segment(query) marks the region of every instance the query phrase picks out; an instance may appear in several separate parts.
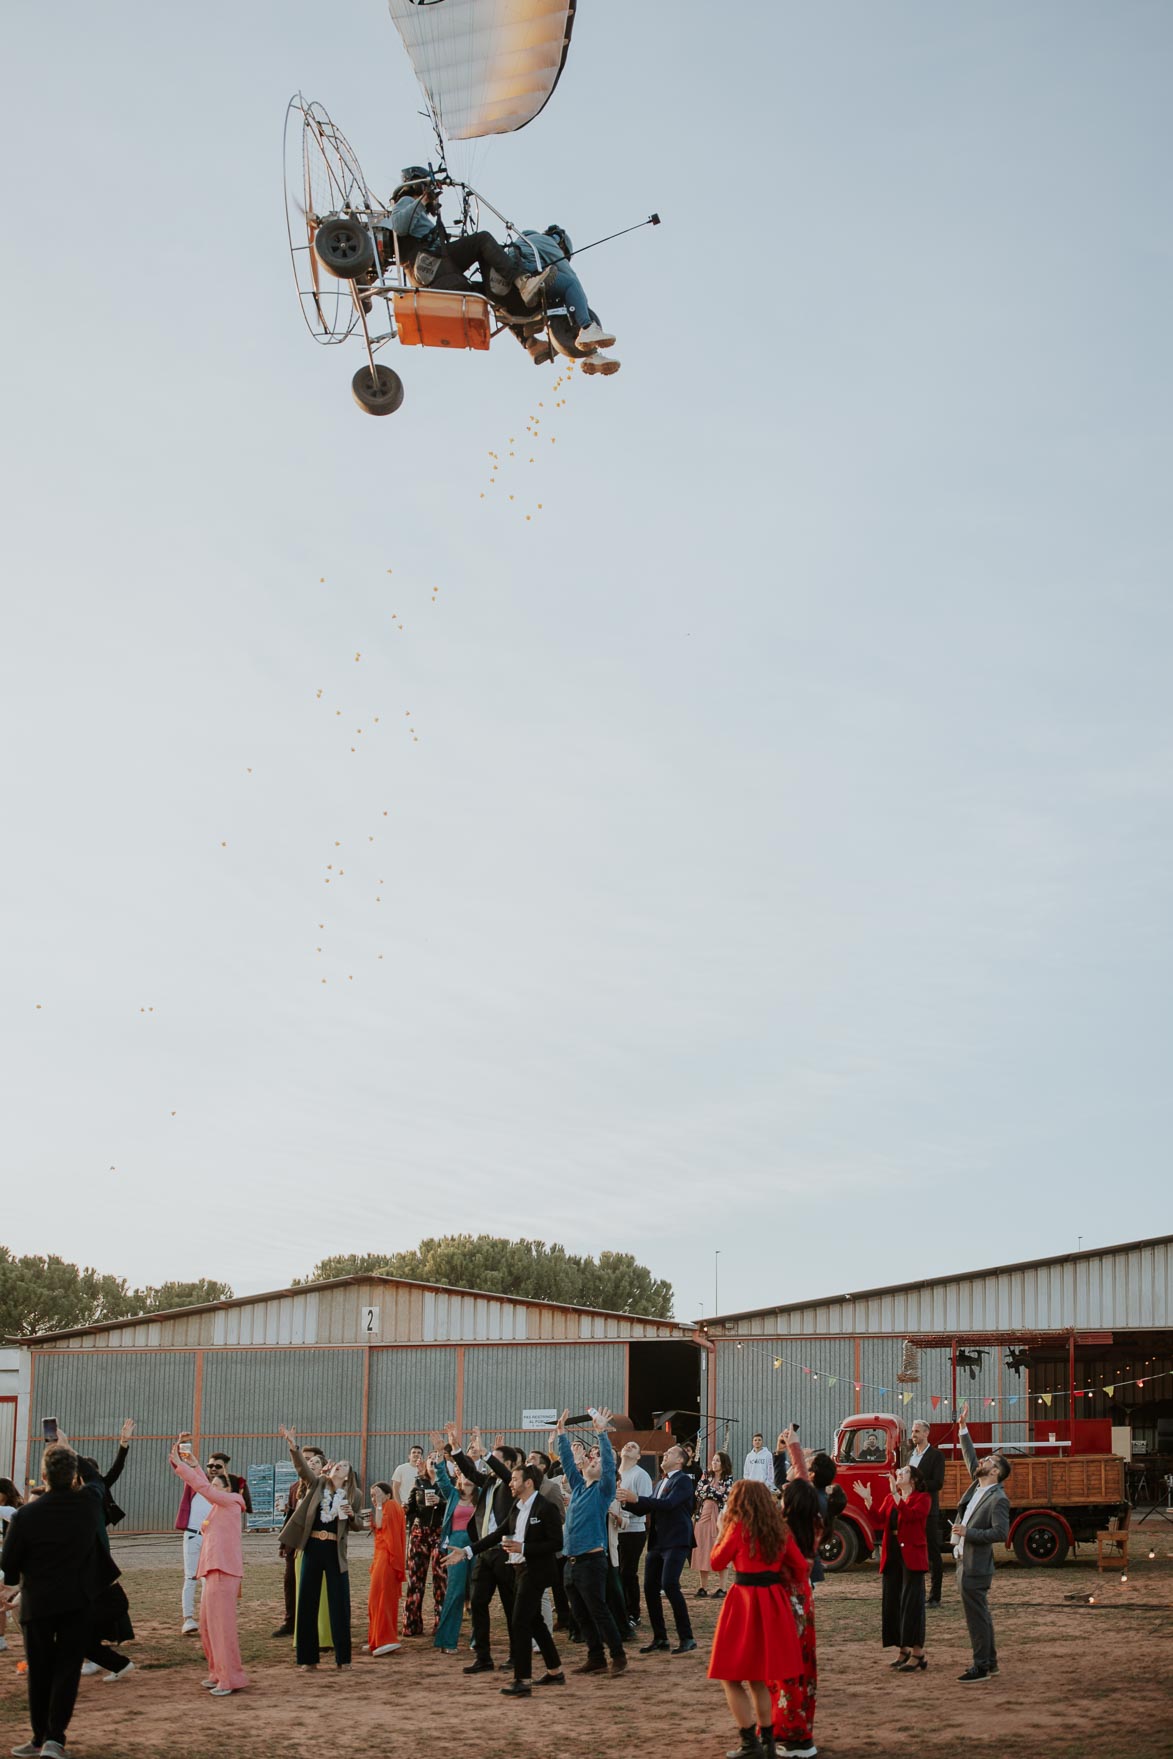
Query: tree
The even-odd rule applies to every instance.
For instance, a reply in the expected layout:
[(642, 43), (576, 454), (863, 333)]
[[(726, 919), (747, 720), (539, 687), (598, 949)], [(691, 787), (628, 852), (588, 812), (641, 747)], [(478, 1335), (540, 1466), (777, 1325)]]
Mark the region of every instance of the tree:
[(55, 1255), (16, 1256), (0, 1245), (0, 1337), (26, 1337), (47, 1331), (65, 1330), (109, 1320), (124, 1319), (170, 1307), (179, 1307), (232, 1297), (229, 1285), (205, 1279), (189, 1283), (174, 1282), (139, 1290), (129, 1290), (125, 1279), (72, 1264)]
[(670, 1282), (655, 1277), (629, 1253), (602, 1252), (598, 1258), (569, 1254), (561, 1245), (525, 1240), (512, 1241), (485, 1235), (461, 1235), (424, 1239), (417, 1248), (386, 1254), (337, 1255), (320, 1261), (306, 1278), (295, 1279), (296, 1284), (352, 1275), (385, 1275), (402, 1279), (661, 1318), (672, 1316), (673, 1292)]

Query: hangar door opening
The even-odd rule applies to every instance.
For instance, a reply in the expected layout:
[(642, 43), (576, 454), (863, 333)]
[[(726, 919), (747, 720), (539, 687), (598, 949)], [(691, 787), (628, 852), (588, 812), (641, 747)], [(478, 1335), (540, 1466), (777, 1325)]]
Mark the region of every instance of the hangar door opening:
[(695, 1439), (700, 1425), (701, 1351), (695, 1344), (684, 1341), (632, 1341), (629, 1346), (629, 1415), (636, 1430), (651, 1430), (659, 1414), (674, 1410), (680, 1414), (670, 1422), (673, 1434), (682, 1439)]

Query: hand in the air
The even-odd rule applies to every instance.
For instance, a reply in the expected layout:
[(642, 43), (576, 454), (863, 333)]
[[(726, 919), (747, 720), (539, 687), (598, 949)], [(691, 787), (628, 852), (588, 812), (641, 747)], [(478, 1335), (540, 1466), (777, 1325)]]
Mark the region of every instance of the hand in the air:
[(598, 1408), (592, 1421), (596, 1433), (602, 1434), (609, 1428), (612, 1415), (611, 1411), (605, 1408)]
[(128, 1418), (122, 1424), (119, 1437), (119, 1444), (122, 1448), (128, 1446), (135, 1432), (135, 1420)]

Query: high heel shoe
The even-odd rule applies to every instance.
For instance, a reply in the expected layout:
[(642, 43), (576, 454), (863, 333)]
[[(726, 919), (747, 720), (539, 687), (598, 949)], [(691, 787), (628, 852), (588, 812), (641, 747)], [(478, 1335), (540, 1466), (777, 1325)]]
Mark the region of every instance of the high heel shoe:
[(910, 1657), (898, 1665), (897, 1671), (912, 1672), (926, 1670), (928, 1664), (926, 1655), (922, 1655), (918, 1657)]
[(901, 1649), (896, 1660), (889, 1664), (890, 1670), (898, 1670), (903, 1669), (911, 1657), (911, 1650)]

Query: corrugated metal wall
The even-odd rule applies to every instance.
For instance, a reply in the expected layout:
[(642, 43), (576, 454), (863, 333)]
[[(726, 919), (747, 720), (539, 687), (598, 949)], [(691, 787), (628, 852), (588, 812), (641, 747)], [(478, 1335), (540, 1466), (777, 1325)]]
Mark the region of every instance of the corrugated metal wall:
[[(717, 1446), (725, 1446), (722, 1418), (731, 1418), (730, 1451), (738, 1471), (755, 1431), (760, 1430), (771, 1450), (782, 1427), (797, 1419), (804, 1444), (830, 1449), (838, 1422), (854, 1408), (853, 1374), (854, 1352), (851, 1339), (804, 1339), (800, 1346), (791, 1340), (747, 1341), (740, 1348), (733, 1342), (717, 1344), (715, 1413)], [(776, 1369), (773, 1362), (782, 1356), (782, 1366)]]
[(369, 1405), (368, 1482), (388, 1479), (396, 1467), (406, 1459), (409, 1446), (417, 1441), (426, 1448), (430, 1431), (440, 1429), (445, 1421), (456, 1417), (457, 1349), (394, 1347), (372, 1350)]
[[(224, 1445), (236, 1461), (238, 1450), (231, 1443), (246, 1438), (271, 1439), (282, 1456), (285, 1448), (277, 1436), (278, 1425), (290, 1422), (299, 1436), (321, 1442), (331, 1452), (343, 1445), (354, 1447), (361, 1431), (363, 1352), (355, 1349), (251, 1349), (208, 1351), (204, 1356), (202, 1435), (206, 1445)], [(254, 1456), (263, 1461), (271, 1456), (267, 1450)]]
[(34, 1352), (33, 1427), (26, 1464), (26, 1477), (39, 1476), (41, 1418), (55, 1415), (74, 1446), (97, 1459), (103, 1471), (112, 1463), (122, 1421), (134, 1417), (141, 1435), (132, 1443), (126, 1468), (113, 1493), (126, 1514), (126, 1530), (165, 1529), (172, 1524), (178, 1502), (177, 1481), (166, 1459), (172, 1439), (194, 1421), (195, 1356), (190, 1352), (93, 1354)]
[(481, 1346), (465, 1348), (464, 1408), (466, 1425), (479, 1423), (488, 1436), (500, 1429), (512, 1445), (543, 1446), (546, 1438), (520, 1428), (524, 1408), (568, 1409), (578, 1415), (594, 1404), (622, 1411), (624, 1399), (626, 1352), (624, 1344), (593, 1344), (573, 1347), (528, 1345), (522, 1348)]

